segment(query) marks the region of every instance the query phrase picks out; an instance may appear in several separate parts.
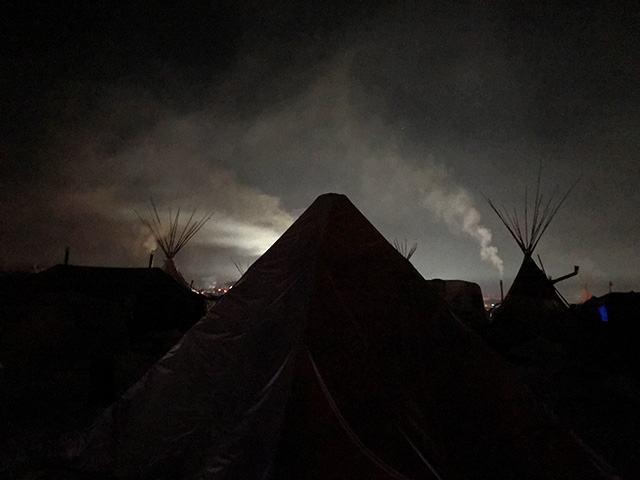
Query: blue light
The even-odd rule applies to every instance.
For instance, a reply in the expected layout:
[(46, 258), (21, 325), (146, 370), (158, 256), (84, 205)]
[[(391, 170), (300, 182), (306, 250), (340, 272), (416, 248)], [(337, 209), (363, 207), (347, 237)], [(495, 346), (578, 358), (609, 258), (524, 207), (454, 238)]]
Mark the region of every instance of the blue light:
[(608, 315), (606, 307), (603, 305), (598, 307), (598, 310), (600, 314), (601, 318), (603, 322), (608, 322)]

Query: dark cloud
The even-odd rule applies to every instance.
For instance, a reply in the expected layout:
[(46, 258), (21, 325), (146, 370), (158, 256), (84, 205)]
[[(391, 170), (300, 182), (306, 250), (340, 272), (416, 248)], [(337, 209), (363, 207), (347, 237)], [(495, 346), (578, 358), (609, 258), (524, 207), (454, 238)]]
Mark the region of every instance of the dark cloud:
[[(462, 278), (480, 282), (486, 293), (495, 293), (501, 259), (507, 284), (520, 264), (520, 252), (484, 202), (481, 193), (507, 205), (522, 205), (524, 185), (534, 188), (538, 165), (543, 161), (545, 187), (565, 189), (579, 176), (583, 177), (538, 248), (549, 274), (558, 276), (580, 263), (582, 277), (594, 293), (602, 293), (609, 280), (632, 289), (637, 283), (636, 241), (640, 232), (636, 216), (639, 141), (636, 132), (640, 118), (637, 23), (629, 6), (591, 3), (579, 8), (547, 2), (530, 6), (470, 1), (464, 10), (450, 5), (396, 4), (344, 5), (321, 2), (217, 2), (204, 9), (189, 6), (172, 9), (106, 2), (69, 12), (45, 2), (5, 17), (5, 56), (12, 58), (3, 85), (7, 123), (1, 134), (2, 263), (52, 263), (61, 258), (64, 246), (71, 245), (77, 262), (116, 265), (146, 265), (148, 238), (133, 210), (146, 211), (151, 196), (166, 215), (168, 208), (217, 213), (177, 260), (185, 275), (200, 282), (224, 281), (238, 276), (234, 262), (245, 266), (258, 256), (316, 196), (327, 191), (345, 192), (386, 236), (420, 243), (412, 262), (427, 277)], [(565, 288), (575, 296), (583, 286), (579, 278)]]

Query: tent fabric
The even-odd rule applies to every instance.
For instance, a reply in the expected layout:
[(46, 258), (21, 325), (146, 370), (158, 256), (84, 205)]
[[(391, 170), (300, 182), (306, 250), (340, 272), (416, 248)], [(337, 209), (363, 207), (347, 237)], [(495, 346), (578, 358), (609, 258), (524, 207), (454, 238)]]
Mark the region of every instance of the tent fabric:
[(165, 258), (162, 269), (165, 272), (175, 279), (178, 283), (188, 288), (191, 288), (189, 284), (185, 279), (181, 273), (177, 268), (172, 258)]
[(500, 350), (505, 350), (515, 346), (520, 345), (543, 334), (557, 322), (559, 318), (568, 312), (568, 308), (557, 292), (552, 282), (535, 263), (530, 255), (526, 254), (512, 285), (502, 303), (494, 313), (489, 330), (489, 337), (494, 345)]
[[(144, 378), (106, 411), (89, 432), (86, 443), (76, 462), (83, 471), (124, 479), (196, 479), (331, 479), (602, 478), (588, 455), (568, 433), (562, 430), (534, 399), (507, 366), (477, 335), (454, 317), (446, 303), (343, 195), (321, 195), (266, 253), (252, 265), (238, 283), (182, 339)], [(382, 300), (378, 292), (384, 284), (388, 295)]]

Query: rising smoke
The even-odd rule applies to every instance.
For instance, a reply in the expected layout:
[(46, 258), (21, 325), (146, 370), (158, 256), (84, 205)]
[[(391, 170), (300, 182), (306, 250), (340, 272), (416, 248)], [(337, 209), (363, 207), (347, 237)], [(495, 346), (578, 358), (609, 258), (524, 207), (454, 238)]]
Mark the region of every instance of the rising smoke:
[[(290, 211), (306, 208), (317, 195), (330, 191), (345, 193), (361, 208), (386, 208), (386, 219), (404, 209), (410, 221), (419, 222), (426, 216), (442, 221), (455, 233), (468, 236), (480, 246), (480, 257), (502, 272), (502, 262), (470, 194), (443, 165), (450, 159), (430, 156), (439, 139), (418, 144), (403, 132), (402, 123), (388, 118), (390, 97), (386, 92), (398, 91), (401, 106), (415, 95), (434, 95), (426, 99), (433, 104), (442, 93), (423, 88), (414, 93), (406, 79), (415, 57), (388, 58), (384, 34), (374, 40), (355, 42), (332, 56), (326, 55), (314, 63), (303, 49), (294, 49), (286, 66), (277, 63), (282, 47), (276, 44), (271, 52), (252, 48), (238, 54), (238, 62), (211, 85), (200, 90), (197, 105), (181, 106), (177, 92), (172, 103), (145, 94), (143, 87), (118, 85), (87, 86), (87, 92), (61, 92), (59, 98), (75, 97), (75, 103), (63, 105), (70, 116), (57, 119), (51, 137), (59, 140), (46, 149), (57, 180), (40, 202), (44, 204), (66, 192), (75, 203), (93, 206), (89, 211), (69, 219), (65, 231), (74, 238), (83, 237), (83, 248), (91, 249), (96, 237), (120, 244), (104, 262), (113, 265), (144, 263), (150, 245), (132, 210), (147, 208), (149, 196), (167, 207), (216, 211), (216, 215), (177, 261), (190, 278), (223, 270), (236, 274), (230, 256), (245, 264), (263, 252), (293, 221)], [(116, 257), (135, 241), (142, 254), (128, 253), (129, 258)], [(89, 112), (82, 110), (85, 98), (97, 98)], [(61, 216), (62, 207), (48, 216), (53, 219)], [(105, 254), (102, 247), (88, 261)], [(121, 233), (114, 239), (115, 223)]]
[[(481, 260), (491, 263), (503, 276), (503, 261), (498, 254), (498, 249), (492, 243), (492, 234), (489, 228), (483, 225), (472, 195), (462, 186), (458, 184), (443, 164), (438, 163), (425, 147), (419, 159), (414, 153), (404, 155), (403, 151), (416, 150), (414, 145), (408, 145), (401, 131), (382, 122), (375, 116), (364, 116), (356, 112), (353, 102), (362, 98), (350, 74), (350, 68), (356, 54), (352, 51), (334, 59), (324, 76), (319, 78), (303, 98), (295, 104), (296, 117), (315, 119), (309, 127), (310, 131), (319, 124), (325, 129), (338, 121), (330, 141), (343, 143), (338, 150), (344, 156), (342, 160), (356, 170), (344, 174), (355, 173), (367, 198), (377, 198), (389, 206), (388, 215), (392, 216), (399, 209), (417, 205), (448, 225), (452, 232), (465, 234), (479, 244)], [(287, 113), (283, 112), (281, 119), (270, 117), (273, 131), (286, 132)], [(319, 99), (332, 99), (330, 103), (317, 101)]]
[(445, 187), (446, 183), (435, 184), (431, 183), (429, 192), (423, 191), (423, 205), (442, 219), (453, 229), (459, 229), (479, 243), (480, 247), (480, 255), (482, 259), (491, 263), (499, 272), (501, 279), (503, 275), (503, 260), (499, 257), (497, 248), (492, 243), (492, 235), (491, 230), (480, 223), (481, 218), (480, 214), (474, 206), (474, 201), (468, 192), (460, 186)]
[(420, 167), (412, 166), (406, 161), (395, 155), (389, 155), (382, 157), (369, 157), (365, 163), (366, 167), (363, 179), (366, 189), (373, 194), (404, 198), (405, 202), (413, 202), (447, 224), (455, 234), (462, 233), (470, 237), (480, 245), (480, 259), (491, 263), (503, 276), (503, 261), (498, 254), (498, 249), (492, 243), (492, 234), (489, 228), (481, 224), (481, 215), (475, 207), (473, 197), (464, 187), (456, 184), (443, 166), (436, 163), (432, 157), (422, 160)]

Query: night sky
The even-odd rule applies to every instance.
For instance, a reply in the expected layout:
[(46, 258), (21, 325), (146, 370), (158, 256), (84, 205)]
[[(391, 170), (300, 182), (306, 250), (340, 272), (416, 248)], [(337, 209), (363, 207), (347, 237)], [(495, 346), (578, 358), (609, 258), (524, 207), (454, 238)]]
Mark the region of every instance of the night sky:
[(146, 266), (152, 241), (133, 210), (146, 214), (152, 197), (160, 208), (217, 213), (175, 260), (186, 279), (201, 287), (239, 277), (235, 264), (245, 268), (270, 246), (318, 195), (328, 192), (345, 193), (386, 238), (419, 243), (412, 262), (425, 278), (465, 279), (479, 283), (486, 295), (499, 295), (500, 267), (507, 287), (520, 266), (523, 254), (482, 196), (508, 208), (523, 209), (525, 186), (532, 197), (540, 164), (545, 194), (558, 188), (559, 196), (581, 178), (536, 248), (548, 275), (559, 277), (580, 266), (580, 275), (557, 285), (569, 301), (577, 301), (585, 288), (598, 296), (613, 290), (640, 290), (640, 134), (640, 26), (637, 2), (327, 2), (225, 1), (203, 8), (190, 1), (161, 9), (158, 2), (68, 2), (9, 2), (1, 8), (0, 266), (42, 268), (62, 261), (66, 245), (71, 248), (71, 264), (113, 266)]

